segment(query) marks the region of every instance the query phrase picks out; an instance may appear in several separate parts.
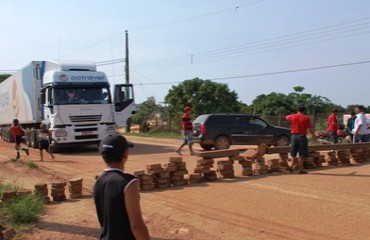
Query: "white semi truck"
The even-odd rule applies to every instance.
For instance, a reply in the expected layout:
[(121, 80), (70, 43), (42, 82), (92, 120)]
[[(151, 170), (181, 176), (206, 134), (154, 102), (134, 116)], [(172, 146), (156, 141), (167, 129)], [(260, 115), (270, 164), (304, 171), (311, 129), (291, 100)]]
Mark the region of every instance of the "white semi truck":
[(25, 135), (25, 141), (28, 146), (36, 148), (38, 144), (36, 132), (42, 122), (48, 125), (52, 133), (53, 141), (51, 147), (54, 148), (64, 145), (89, 144), (98, 144), (105, 135), (116, 131), (116, 127), (125, 127), (135, 110), (135, 104), (132, 84), (110, 84), (104, 72), (96, 70), (95, 62), (69, 61), (60, 62), (54, 61), (33, 61), (0, 84), (0, 115), (1, 139), (10, 142), (15, 141), (8, 130), (14, 119), (18, 119), (23, 128), (28, 129)]

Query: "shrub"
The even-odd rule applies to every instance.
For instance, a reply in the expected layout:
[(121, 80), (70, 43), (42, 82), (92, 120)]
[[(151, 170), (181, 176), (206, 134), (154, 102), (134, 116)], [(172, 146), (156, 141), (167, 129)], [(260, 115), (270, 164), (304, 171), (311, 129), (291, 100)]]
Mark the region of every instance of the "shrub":
[(11, 223), (15, 224), (23, 224), (34, 223), (38, 221), (40, 216), (44, 213), (44, 202), (43, 198), (37, 195), (26, 195), (24, 196), (20, 196), (16, 198), (12, 201), (4, 204), (3, 206), (3, 210), (5, 214), (8, 218)]

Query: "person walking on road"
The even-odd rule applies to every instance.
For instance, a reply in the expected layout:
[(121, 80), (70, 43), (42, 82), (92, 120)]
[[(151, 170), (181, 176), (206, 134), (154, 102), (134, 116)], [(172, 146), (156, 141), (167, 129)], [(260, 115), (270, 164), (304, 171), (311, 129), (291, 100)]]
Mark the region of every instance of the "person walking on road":
[(51, 153), (50, 149), (50, 145), (51, 133), (47, 128), (46, 124), (42, 124), (44, 123), (40, 124), (40, 129), (38, 133), (39, 147), (40, 157), (40, 161), (43, 161), (43, 150), (44, 150), (49, 153), (52, 159), (54, 159), (54, 155)]
[(352, 130), (353, 136), (353, 143), (363, 142), (367, 142), (369, 141), (368, 137), (367, 120), (364, 110), (365, 110), (364, 106), (358, 105), (356, 105), (355, 108), (356, 117), (354, 123), (354, 129)]
[(27, 155), (28, 157), (29, 153), (29, 149), (27, 148), (21, 147), (22, 137), (22, 132), (26, 132), (26, 130), (22, 128), (23, 127), (19, 124), (19, 120), (18, 119), (14, 119), (13, 121), (13, 125), (11, 125), (10, 130), (15, 139), (16, 158), (14, 159), (19, 159), (20, 157), (20, 155), (19, 150), (23, 150)]
[(331, 142), (335, 144), (338, 143), (338, 136), (337, 131), (339, 130), (339, 126), (337, 118), (338, 113), (339, 115), (339, 110), (337, 109), (333, 109), (331, 114), (329, 115), (327, 123), (327, 130), (330, 143)]
[(192, 136), (192, 132), (193, 128), (190, 115), (192, 109), (190, 109), (192, 108), (188, 106), (184, 108), (184, 113), (181, 118), (182, 123), (182, 127), (183, 127), (182, 131), (184, 135), (184, 138), (183, 143), (174, 151), (176, 152), (180, 155), (183, 155), (181, 154), (181, 150), (184, 146), (188, 145), (190, 151), (190, 155), (194, 155), (196, 153), (194, 153), (192, 145), (193, 145)]
[[(306, 112), (305, 106), (302, 105), (297, 108), (297, 113), (286, 116), (287, 121), (291, 123), (291, 149), (290, 154), (292, 158), (292, 164), (291, 168), (292, 172), (298, 161), (298, 174), (304, 174), (308, 173), (304, 170), (304, 160), (308, 155), (308, 146), (307, 131), (309, 131), (314, 141), (316, 142), (316, 136), (314, 133), (313, 127), (309, 117), (305, 114), (305, 110)], [(297, 155), (299, 152), (299, 159), (297, 159)]]
[(135, 176), (124, 172), (124, 168), (129, 156), (129, 148), (133, 147), (132, 143), (126, 140), (126, 138), (118, 134), (109, 135), (102, 139), (99, 147), (99, 151), (106, 165), (106, 169), (97, 179), (94, 188), (93, 196), (99, 222), (101, 227), (100, 232), (100, 239), (109, 240), (121, 239), (130, 240), (138, 239), (143, 240), (149, 240), (150, 238), (148, 230), (143, 219), (140, 205), (139, 182)]

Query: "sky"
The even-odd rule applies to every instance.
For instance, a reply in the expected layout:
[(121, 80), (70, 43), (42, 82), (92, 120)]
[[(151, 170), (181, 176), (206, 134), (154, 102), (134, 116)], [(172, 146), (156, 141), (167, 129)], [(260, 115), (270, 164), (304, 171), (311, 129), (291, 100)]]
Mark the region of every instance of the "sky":
[[(112, 83), (124, 83), (125, 30), (129, 35), (130, 82), (134, 84), (136, 102), (141, 103), (153, 95), (158, 103), (163, 103), (165, 97), (170, 89), (185, 80), (196, 78), (207, 79), (228, 85), (229, 89), (237, 93), (240, 101), (249, 105), (259, 95), (273, 92), (287, 94), (293, 91), (294, 86), (303, 86), (305, 93), (326, 97), (335, 104), (345, 106), (355, 104), (370, 105), (369, 83), (370, 67), (370, 1), (366, 0), (190, 0), (81, 0), (47, 1), (35, 0), (31, 1), (19, 0), (8, 1), (0, 0), (0, 28), (2, 33), (0, 39), (0, 73), (8, 73), (21, 68), (34, 60), (87, 60), (97, 62), (99, 70), (104, 71)], [(117, 58), (120, 62), (112, 65)]]

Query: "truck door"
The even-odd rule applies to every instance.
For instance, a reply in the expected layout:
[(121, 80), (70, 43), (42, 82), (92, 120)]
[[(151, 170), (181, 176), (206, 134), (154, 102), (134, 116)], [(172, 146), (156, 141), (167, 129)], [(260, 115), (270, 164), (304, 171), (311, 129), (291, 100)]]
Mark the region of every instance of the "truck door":
[(134, 99), (133, 86), (132, 84), (117, 84), (115, 85), (114, 86), (113, 97), (115, 124), (116, 122), (117, 127), (126, 127), (128, 124), (129, 119), (134, 113), (135, 115), (136, 108)]

